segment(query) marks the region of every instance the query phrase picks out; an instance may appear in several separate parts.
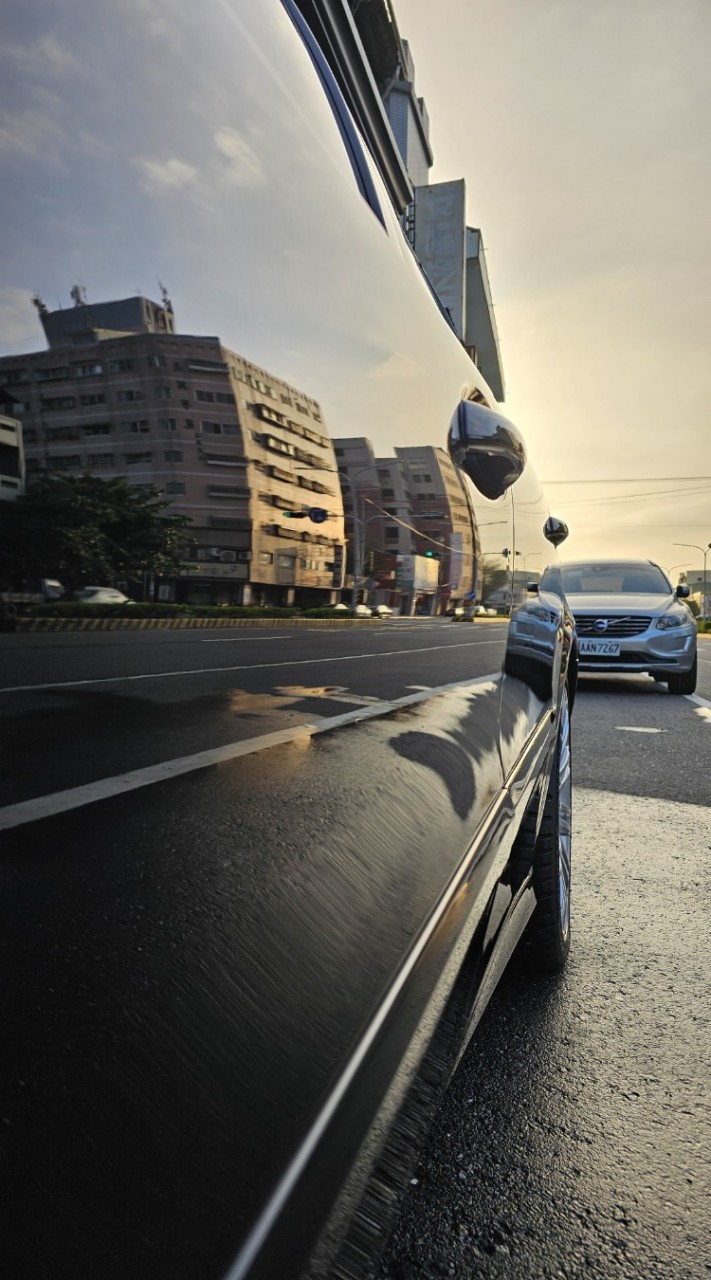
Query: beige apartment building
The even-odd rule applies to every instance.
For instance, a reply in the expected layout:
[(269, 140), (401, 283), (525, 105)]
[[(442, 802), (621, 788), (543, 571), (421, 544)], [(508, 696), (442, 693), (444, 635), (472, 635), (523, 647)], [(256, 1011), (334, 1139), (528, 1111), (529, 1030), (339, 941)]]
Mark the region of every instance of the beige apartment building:
[[(35, 299), (49, 345), (47, 350), (0, 359), (0, 384), (23, 428), (28, 483), (41, 470), (126, 477), (132, 484), (159, 487), (170, 501), (172, 511), (190, 517), (188, 548), (178, 575), (156, 585), (159, 598), (207, 603), (330, 604), (339, 600), (345, 565), (344, 519), (335, 454), (317, 400), (223, 346), (218, 338), (175, 334), (172, 308), (165, 295), (162, 306), (140, 297), (89, 305), (77, 290), (74, 307), (50, 313)], [(318, 523), (301, 513), (315, 511)]]
[(369, 548), (375, 551), (373, 599), (379, 600), (384, 591), (398, 589), (399, 600), (386, 600), (409, 611), (422, 602), (413, 598), (413, 587), (396, 571), (400, 558), (429, 555), (440, 560), (436, 607), (462, 603), (476, 589), (476, 574), (480, 562), (477, 525), (466, 489), (446, 450), (429, 446), (397, 447), (393, 457), (376, 458), (370, 441), (363, 437), (333, 440), (340, 472), (347, 477), (343, 497), (349, 543), (353, 538), (354, 513), (359, 526), (365, 582), (370, 581), (367, 570)]

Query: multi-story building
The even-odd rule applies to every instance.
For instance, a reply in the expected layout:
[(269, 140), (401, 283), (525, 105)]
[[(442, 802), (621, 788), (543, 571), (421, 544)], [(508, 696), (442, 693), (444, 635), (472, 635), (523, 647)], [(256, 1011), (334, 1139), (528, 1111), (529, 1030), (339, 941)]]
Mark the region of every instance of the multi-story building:
[(465, 483), (446, 451), (440, 448), (419, 446), (396, 449), (396, 456), (403, 475), (404, 486), (409, 495), (412, 525), (415, 530), (413, 550), (415, 555), (438, 557), (440, 564), (439, 579), (436, 588), (437, 599), (432, 605), (460, 604), (476, 590), (480, 561), (477, 525)]
[(361, 548), (362, 579), (374, 599), (396, 605), (408, 612), (418, 604), (412, 584), (408, 584), (397, 571), (397, 565), (416, 556), (436, 558), (439, 563), (439, 576), (432, 584), (429, 608), (443, 608), (446, 603), (460, 604), (476, 590), (479, 561), (476, 523), (465, 484), (445, 450), (425, 446), (397, 448), (394, 457), (375, 458), (370, 441), (365, 438), (335, 439), (335, 451), (343, 481), (344, 504), (349, 543), (356, 513), (352, 542)]
[(14, 416), (15, 404), (14, 396), (0, 389), (0, 500), (14, 499), (24, 492), (25, 470), (22, 427), (21, 422)]
[[(338, 600), (344, 572), (344, 526), (335, 455), (316, 400), (222, 345), (218, 337), (176, 334), (172, 309), (165, 296), (162, 306), (140, 297), (89, 306), (76, 290), (74, 308), (51, 313), (35, 300), (50, 348), (27, 355), (0, 359), (0, 384), (5, 386), (23, 423), (29, 482), (40, 470), (125, 477), (138, 486), (157, 486), (170, 501), (172, 511), (190, 517), (185, 557), (179, 576), (160, 585), (160, 598), (219, 603), (330, 603)], [(317, 512), (318, 523), (297, 516), (310, 509)]]

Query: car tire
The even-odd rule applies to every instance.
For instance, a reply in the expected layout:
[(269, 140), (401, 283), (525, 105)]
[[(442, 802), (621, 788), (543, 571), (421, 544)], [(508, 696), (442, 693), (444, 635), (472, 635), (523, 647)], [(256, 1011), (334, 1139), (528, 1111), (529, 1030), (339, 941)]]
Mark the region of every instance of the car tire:
[(552, 770), (539, 831), (536, 837), (536, 806), (526, 817), (518, 834), (512, 855), (513, 876), (522, 881), (532, 869), (532, 884), (536, 899), (536, 906), (521, 941), (522, 957), (533, 967), (544, 972), (556, 972), (564, 966), (570, 950), (571, 830), (572, 792), (570, 720), (567, 689), (562, 694), (557, 738), (553, 756)]
[(697, 659), (695, 655), (693, 664), (689, 672), (669, 677), (667, 683), (669, 693), (675, 695), (689, 695), (695, 692), (697, 681)]

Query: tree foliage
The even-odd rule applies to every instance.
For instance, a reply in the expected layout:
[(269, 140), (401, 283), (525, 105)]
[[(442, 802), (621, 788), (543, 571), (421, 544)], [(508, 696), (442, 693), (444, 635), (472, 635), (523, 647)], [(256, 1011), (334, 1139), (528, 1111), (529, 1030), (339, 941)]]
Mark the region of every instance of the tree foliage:
[(117, 579), (137, 579), (146, 571), (162, 574), (171, 571), (180, 560), (188, 517), (165, 514), (169, 503), (157, 489), (135, 487), (122, 478), (105, 480), (85, 473), (77, 477), (44, 475), (36, 480), (25, 495), (0, 505), (0, 576), (6, 584), (25, 578), (51, 577), (60, 579), (69, 590), (83, 582), (105, 584)]

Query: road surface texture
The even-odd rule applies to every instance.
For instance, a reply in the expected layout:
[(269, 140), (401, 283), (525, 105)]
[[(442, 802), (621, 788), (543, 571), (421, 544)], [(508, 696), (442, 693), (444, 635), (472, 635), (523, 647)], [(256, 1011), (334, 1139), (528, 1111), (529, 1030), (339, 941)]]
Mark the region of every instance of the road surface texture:
[(574, 817), (573, 944), (568, 966), (560, 978), (535, 978), (514, 967), (504, 979), (446, 1096), (381, 1272), (381, 1280), (470, 1280), (569, 1280), (707, 1280), (711, 1272), (711, 1077), (710, 973), (711, 819), (708, 806), (711, 753), (711, 704), (699, 698), (673, 700), (643, 678), (619, 681), (583, 678), (574, 717)]

